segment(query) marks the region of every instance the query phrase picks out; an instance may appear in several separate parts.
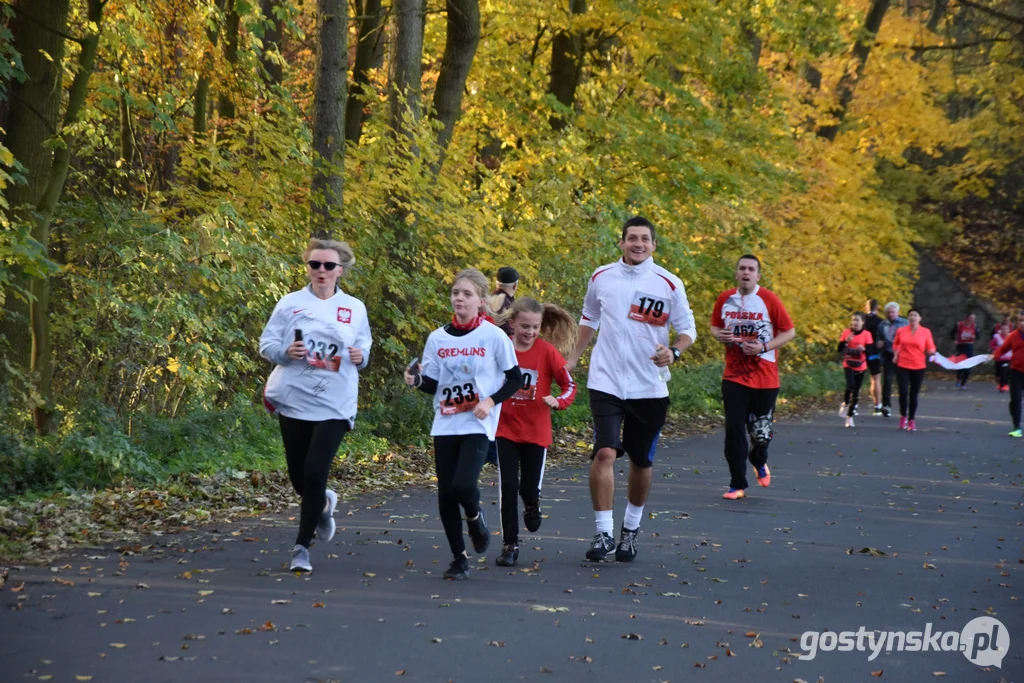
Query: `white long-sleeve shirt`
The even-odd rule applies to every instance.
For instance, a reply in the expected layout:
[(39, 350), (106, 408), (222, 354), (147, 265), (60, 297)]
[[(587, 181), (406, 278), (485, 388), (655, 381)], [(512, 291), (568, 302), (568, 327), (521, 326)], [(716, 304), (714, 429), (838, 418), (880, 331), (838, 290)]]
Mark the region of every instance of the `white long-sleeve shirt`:
[(591, 277), (584, 303), (580, 324), (599, 330), (590, 363), (587, 388), (611, 394), (623, 400), (642, 398), (662, 398), (668, 395), (667, 383), (659, 378), (659, 369), (651, 359), (658, 344), (669, 346), (669, 327), (696, 340), (695, 322), (681, 279), (648, 259), (636, 266), (627, 265), (623, 260), (597, 268)]
[[(308, 286), (301, 290), (287, 294), (278, 302), (260, 337), (260, 354), (275, 364), (264, 390), (264, 403), (269, 410), (291, 418), (313, 421), (344, 419), (354, 426), (358, 397), (358, 370), (367, 366), (372, 340), (366, 309), (361, 301), (339, 290), (327, 300), (319, 299)], [(286, 355), (287, 348), (294, 342), (296, 329), (302, 330), (302, 341), (308, 346), (305, 359), (293, 360)], [(363, 350), (363, 362), (357, 366), (351, 362), (348, 346)]]

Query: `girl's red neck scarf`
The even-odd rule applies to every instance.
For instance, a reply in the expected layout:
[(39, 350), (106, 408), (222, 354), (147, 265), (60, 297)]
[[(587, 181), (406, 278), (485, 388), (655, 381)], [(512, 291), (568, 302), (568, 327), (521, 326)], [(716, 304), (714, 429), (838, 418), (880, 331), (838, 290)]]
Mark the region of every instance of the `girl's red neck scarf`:
[(486, 319), (489, 323), (494, 321), (485, 313), (481, 312), (467, 324), (460, 323), (454, 313), (451, 324), (454, 329), (467, 332), (475, 329)]

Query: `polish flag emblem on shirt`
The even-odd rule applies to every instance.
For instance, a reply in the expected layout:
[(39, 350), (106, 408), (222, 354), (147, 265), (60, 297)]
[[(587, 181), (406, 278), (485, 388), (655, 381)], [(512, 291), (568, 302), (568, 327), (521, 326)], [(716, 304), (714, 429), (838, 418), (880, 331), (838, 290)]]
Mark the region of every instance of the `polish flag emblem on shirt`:
[(339, 307), (337, 311), (337, 317), (338, 321), (345, 324), (351, 324), (352, 310), (349, 308)]

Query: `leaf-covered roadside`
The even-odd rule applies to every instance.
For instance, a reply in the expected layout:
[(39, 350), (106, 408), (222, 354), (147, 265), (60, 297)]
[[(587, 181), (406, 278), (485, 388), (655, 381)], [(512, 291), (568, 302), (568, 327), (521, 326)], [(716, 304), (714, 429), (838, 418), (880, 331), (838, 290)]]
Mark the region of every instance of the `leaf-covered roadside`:
[[(179, 533), (207, 524), (278, 512), (299, 504), (283, 468), (276, 471), (229, 470), (206, 476), (182, 474), (156, 485), (140, 486), (130, 484), (99, 490), (16, 498), (0, 503), (0, 561), (45, 562), (77, 545), (127, 545), (149, 536)], [(342, 499), (414, 486), (432, 486), (434, 481), (432, 450), (423, 446), (398, 447), (384, 455), (359, 460), (355, 467), (348, 458), (335, 461), (330, 482)], [(591, 435), (584, 412), (579, 419), (559, 430), (549, 451), (548, 467), (578, 466), (590, 451)], [(662, 435), (668, 441), (711, 431), (721, 425), (720, 415), (709, 411), (705, 415), (674, 412)], [(780, 399), (777, 415), (784, 419), (803, 419), (834, 403), (834, 393), (828, 391)], [(494, 478), (493, 469), (484, 468), (483, 479)]]

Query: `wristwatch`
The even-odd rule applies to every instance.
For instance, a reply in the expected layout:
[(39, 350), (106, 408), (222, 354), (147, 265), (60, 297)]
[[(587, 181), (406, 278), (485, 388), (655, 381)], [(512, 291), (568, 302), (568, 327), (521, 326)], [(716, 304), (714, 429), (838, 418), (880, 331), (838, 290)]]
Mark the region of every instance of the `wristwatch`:
[(673, 362), (678, 361), (680, 357), (682, 352), (675, 346), (670, 347), (673, 357)]

